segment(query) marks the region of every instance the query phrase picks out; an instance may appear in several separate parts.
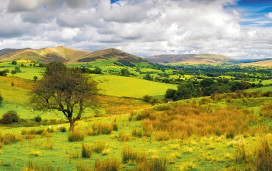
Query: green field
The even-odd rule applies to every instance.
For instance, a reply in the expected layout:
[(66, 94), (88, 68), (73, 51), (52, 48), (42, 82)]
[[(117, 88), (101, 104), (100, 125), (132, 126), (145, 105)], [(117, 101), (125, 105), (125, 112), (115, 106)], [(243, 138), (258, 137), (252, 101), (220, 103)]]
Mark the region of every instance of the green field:
[(102, 90), (102, 94), (103, 93), (107, 95), (122, 97), (122, 96), (127, 97), (132, 97), (141, 98), (145, 95), (148, 95), (158, 97), (163, 97), (167, 89), (171, 88), (172, 89), (176, 89), (177, 86), (172, 84), (168, 84), (149, 81), (141, 79), (111, 75), (93, 75), (93, 79), (101, 81), (103, 82), (99, 85)]

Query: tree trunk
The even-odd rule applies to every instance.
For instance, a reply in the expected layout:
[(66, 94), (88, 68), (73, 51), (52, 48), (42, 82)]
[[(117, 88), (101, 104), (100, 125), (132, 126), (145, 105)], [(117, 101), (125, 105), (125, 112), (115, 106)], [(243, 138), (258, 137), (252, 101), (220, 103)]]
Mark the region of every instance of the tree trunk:
[(70, 125), (69, 131), (73, 131), (75, 126), (75, 122), (72, 118), (70, 121), (69, 119)]

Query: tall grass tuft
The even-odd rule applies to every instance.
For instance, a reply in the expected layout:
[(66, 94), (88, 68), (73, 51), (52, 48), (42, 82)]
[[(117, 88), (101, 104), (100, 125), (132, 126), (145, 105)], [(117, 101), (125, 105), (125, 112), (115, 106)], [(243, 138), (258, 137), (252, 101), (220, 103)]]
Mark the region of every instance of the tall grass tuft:
[(95, 165), (94, 170), (97, 171), (118, 171), (120, 168), (120, 161), (119, 161), (116, 159), (110, 159), (104, 160), (96, 159), (95, 161)]
[(99, 141), (95, 142), (95, 143), (93, 147), (93, 151), (97, 153), (101, 153), (106, 147), (106, 142), (104, 141)]
[(92, 151), (91, 146), (85, 145), (87, 144), (82, 143), (82, 149), (81, 147), (82, 153), (82, 157), (85, 158), (90, 158), (92, 153)]
[(75, 131), (70, 131), (68, 134), (68, 141), (72, 142), (83, 141), (85, 136), (83, 132), (82, 134), (82, 132), (78, 130), (73, 130)]
[(114, 127), (112, 123), (106, 123), (98, 122), (100, 123), (93, 124), (92, 127), (94, 134), (111, 134), (112, 132)]
[(256, 170), (260, 171), (267, 170), (272, 170), (272, 149), (267, 140), (268, 139), (264, 139), (261, 143), (257, 149), (257, 154), (255, 162), (256, 168)]
[(123, 142), (125, 142), (131, 140), (132, 136), (131, 138), (131, 134), (122, 132), (120, 132), (119, 135), (119, 140)]
[(19, 141), (20, 140), (19, 137), (12, 133), (8, 133), (4, 134), (4, 135), (0, 133), (0, 143), (2, 143), (6, 145), (8, 144), (12, 144)]
[(139, 152), (134, 150), (130, 147), (124, 147), (122, 150), (122, 161), (123, 163), (134, 162), (139, 163), (143, 162), (147, 160), (147, 154), (143, 152)]
[(167, 171), (166, 159), (162, 158), (152, 158), (152, 159), (144, 161), (144, 162), (137, 164), (137, 166), (135, 170), (138, 171)]

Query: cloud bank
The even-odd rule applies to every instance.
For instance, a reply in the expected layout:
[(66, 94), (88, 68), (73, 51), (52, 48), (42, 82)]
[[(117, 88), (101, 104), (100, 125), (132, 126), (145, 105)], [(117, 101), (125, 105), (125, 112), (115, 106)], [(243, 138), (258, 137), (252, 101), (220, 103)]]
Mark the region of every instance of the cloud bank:
[[(0, 9), (0, 48), (23, 48), (28, 47), (32, 48), (51, 47), (59, 45), (85, 50), (95, 50), (114, 47), (141, 56), (172, 53), (210, 53), (221, 54), (236, 58), (257, 58), (272, 57), (272, 27), (259, 27), (261, 26), (249, 27), (240, 23), (243, 17), (243, 11), (235, 8), (236, 0), (121, 0), (113, 3), (109, 0), (2, 0)], [(272, 13), (267, 13), (264, 17), (271, 23)]]

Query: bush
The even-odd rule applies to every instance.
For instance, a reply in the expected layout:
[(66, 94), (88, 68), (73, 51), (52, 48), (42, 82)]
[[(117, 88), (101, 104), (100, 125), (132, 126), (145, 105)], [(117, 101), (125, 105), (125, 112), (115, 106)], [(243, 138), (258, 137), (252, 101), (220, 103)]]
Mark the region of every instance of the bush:
[(68, 139), (70, 142), (83, 141), (85, 136), (85, 135), (78, 130), (73, 130), (75, 131), (70, 131), (68, 134)]
[(94, 170), (97, 171), (118, 171), (120, 167), (120, 161), (119, 161), (116, 159), (110, 159), (104, 160), (96, 159), (95, 162), (95, 166)]
[(147, 95), (143, 96), (143, 101), (147, 102), (151, 102), (153, 98), (151, 96)]
[(177, 91), (178, 90), (172, 89), (167, 89), (165, 96), (166, 99), (170, 98), (174, 98), (174, 96)]
[(19, 118), (20, 119), (16, 111), (12, 110), (11, 110), (7, 112), (3, 115), (1, 121), (0, 119), (0, 123), (5, 124), (10, 124), (14, 122), (19, 122)]
[(36, 116), (35, 118), (34, 116), (34, 120), (37, 122), (41, 122), (41, 120), (42, 120), (40, 116)]

